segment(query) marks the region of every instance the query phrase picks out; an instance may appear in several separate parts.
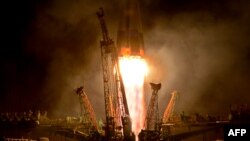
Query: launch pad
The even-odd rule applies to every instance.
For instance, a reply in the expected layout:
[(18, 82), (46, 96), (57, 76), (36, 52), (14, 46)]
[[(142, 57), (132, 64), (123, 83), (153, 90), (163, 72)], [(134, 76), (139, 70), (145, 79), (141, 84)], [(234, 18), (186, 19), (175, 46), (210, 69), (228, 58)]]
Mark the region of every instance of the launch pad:
[[(102, 38), (100, 42), (100, 47), (104, 88), (105, 118), (105, 125), (99, 125), (96, 119), (94, 110), (90, 102), (83, 86), (79, 87), (75, 91), (79, 99), (81, 107), (81, 117), (77, 118), (69, 117), (65, 119), (55, 120), (43, 118), (39, 115), (35, 115), (35, 118), (31, 118), (29, 114), (18, 118), (13, 119), (8, 115), (3, 115), (1, 123), (5, 128), (1, 128), (2, 136), (11, 136), (11, 132), (15, 132), (16, 136), (20, 134), (25, 137), (30, 138), (39, 134), (43, 136), (47, 136), (52, 140), (76, 140), (116, 141), (120, 140), (129, 141), (139, 140), (143, 141), (160, 140), (164, 140), (168, 141), (173, 140), (183, 140), (194, 137), (198, 140), (209, 140), (222, 139), (222, 126), (230, 121), (216, 122), (220, 119), (209, 118), (205, 118), (196, 113), (194, 117), (190, 117), (184, 114), (174, 115), (174, 110), (178, 96), (178, 92), (174, 91), (171, 96), (170, 100), (162, 117), (160, 117), (158, 106), (158, 93), (163, 85), (159, 84), (150, 83), (152, 91), (151, 98), (147, 105), (145, 101), (144, 82), (144, 78), (147, 73), (147, 62), (145, 59), (145, 55), (143, 36), (140, 19), (139, 6), (136, 0), (128, 0), (121, 17), (121, 20), (118, 31), (116, 44), (109, 35), (105, 19), (104, 11), (102, 8), (96, 13), (101, 26)], [(22, 128), (15, 128), (18, 124)], [(16, 122), (12, 125), (12, 121)], [(25, 132), (18, 132), (21, 130)], [(60, 137), (55, 138), (57, 135)], [(66, 138), (62, 139), (61, 136)]]

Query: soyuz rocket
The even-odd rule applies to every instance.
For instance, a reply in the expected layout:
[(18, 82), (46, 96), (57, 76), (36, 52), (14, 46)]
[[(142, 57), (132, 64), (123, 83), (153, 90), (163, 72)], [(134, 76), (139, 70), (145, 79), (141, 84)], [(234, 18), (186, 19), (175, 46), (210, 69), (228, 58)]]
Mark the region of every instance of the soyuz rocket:
[(127, 56), (138, 56), (143, 57), (144, 55), (144, 45), (142, 29), (140, 13), (139, 4), (137, 0), (126, 0), (126, 3), (121, 15), (120, 23), (119, 24), (117, 36), (117, 40), (118, 56), (122, 57)]

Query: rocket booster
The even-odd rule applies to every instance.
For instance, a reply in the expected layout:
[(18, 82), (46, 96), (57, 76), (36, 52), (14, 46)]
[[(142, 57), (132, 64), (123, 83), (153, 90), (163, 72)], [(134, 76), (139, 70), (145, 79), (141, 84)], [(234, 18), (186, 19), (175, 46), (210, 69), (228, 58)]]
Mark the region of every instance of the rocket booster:
[(125, 7), (122, 12), (121, 19), (119, 25), (117, 36), (117, 41), (118, 55), (121, 56), (139, 56), (143, 57), (144, 55), (144, 44), (142, 30), (139, 7), (139, 4), (137, 0), (127, 0), (126, 6)]

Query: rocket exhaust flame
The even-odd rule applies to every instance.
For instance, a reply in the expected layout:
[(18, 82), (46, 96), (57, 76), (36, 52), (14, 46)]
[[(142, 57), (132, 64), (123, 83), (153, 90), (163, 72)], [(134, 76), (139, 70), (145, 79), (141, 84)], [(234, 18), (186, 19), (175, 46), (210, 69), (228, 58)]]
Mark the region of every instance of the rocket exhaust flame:
[(139, 56), (127, 56), (125, 57), (119, 57), (119, 64), (121, 76), (122, 76), (126, 94), (127, 101), (131, 119), (132, 121), (132, 131), (136, 134), (134, 135), (138, 135), (141, 129), (143, 129), (145, 116), (146, 112), (145, 107), (145, 100), (143, 87), (144, 83), (144, 79), (147, 74), (148, 70), (147, 65), (145, 60)]

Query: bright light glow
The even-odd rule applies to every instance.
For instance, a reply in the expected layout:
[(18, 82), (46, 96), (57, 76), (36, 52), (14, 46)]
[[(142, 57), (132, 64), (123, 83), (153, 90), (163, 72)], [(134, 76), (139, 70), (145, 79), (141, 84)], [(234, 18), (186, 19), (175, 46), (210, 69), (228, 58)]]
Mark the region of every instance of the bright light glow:
[(144, 83), (144, 79), (148, 72), (147, 65), (145, 60), (138, 56), (128, 56), (126, 57), (120, 57), (119, 60), (119, 64), (121, 75), (122, 76), (126, 94), (127, 101), (131, 119), (132, 121), (132, 131), (136, 134), (134, 135), (138, 135), (141, 130), (142, 129), (143, 129), (146, 111), (145, 106), (145, 101), (143, 87)]

